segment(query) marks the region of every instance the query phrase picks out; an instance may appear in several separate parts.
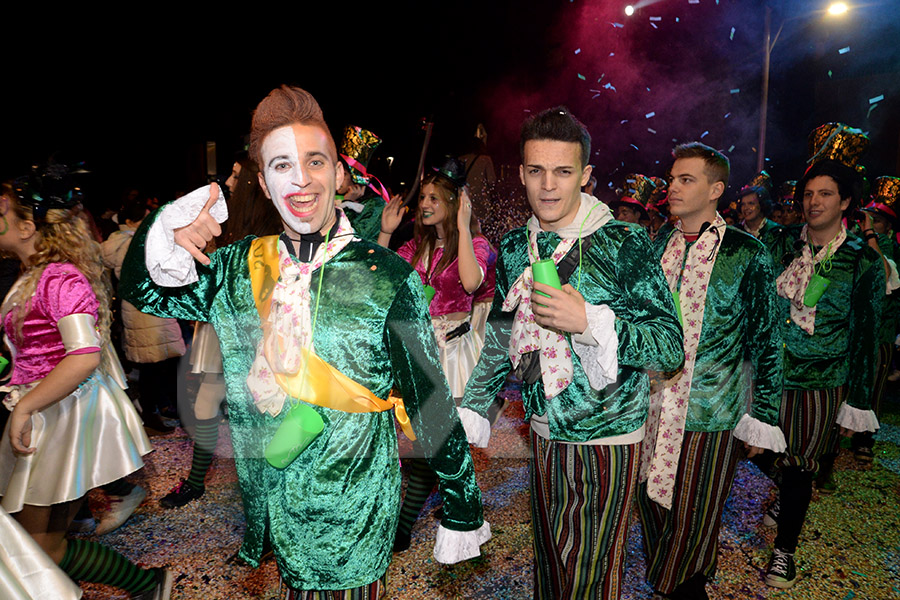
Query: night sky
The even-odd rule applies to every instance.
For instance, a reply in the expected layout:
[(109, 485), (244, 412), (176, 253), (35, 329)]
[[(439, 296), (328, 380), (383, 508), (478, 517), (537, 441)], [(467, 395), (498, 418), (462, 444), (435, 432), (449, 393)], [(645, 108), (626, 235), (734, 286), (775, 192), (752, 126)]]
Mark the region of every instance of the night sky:
[[(420, 121), (431, 116), (435, 124), (429, 160), (464, 152), (479, 121), (488, 126), (488, 148), (497, 164), (518, 165), (518, 127), (529, 112), (564, 103), (588, 126), (593, 138), (592, 162), (601, 184), (620, 184), (627, 172), (664, 175), (673, 142), (700, 140), (725, 152), (732, 160), (732, 191), (755, 174), (762, 61), (763, 3), (742, 0), (662, 0), (642, 6), (632, 18), (623, 14), (625, 3), (594, 0), (516, 2), (484, 0), (447, 3), (337, 3), (325, 9), (311, 9), (307, 1), (253, 12), (187, 17), (178, 10), (147, 6), (122, 14), (54, 14), (6, 15), (1, 176), (10, 178), (54, 152), (70, 160), (85, 160), (92, 173), (86, 189), (98, 203), (113, 201), (125, 187), (140, 186), (165, 199), (205, 183), (205, 142), (216, 141), (219, 173), (225, 172), (249, 127), (251, 110), (270, 89), (284, 82), (304, 87), (316, 96), (336, 137), (347, 122), (368, 128), (385, 139), (372, 169), (391, 185), (412, 178), (423, 138)], [(893, 2), (872, 1), (839, 19), (824, 20), (821, 1), (772, 2), (774, 32), (785, 23), (772, 55), (767, 164), (776, 182), (802, 176), (808, 131), (826, 121), (842, 121), (871, 133), (873, 144), (864, 160), (870, 176), (897, 175), (900, 128), (900, 20)], [(390, 172), (385, 157), (397, 157)]]

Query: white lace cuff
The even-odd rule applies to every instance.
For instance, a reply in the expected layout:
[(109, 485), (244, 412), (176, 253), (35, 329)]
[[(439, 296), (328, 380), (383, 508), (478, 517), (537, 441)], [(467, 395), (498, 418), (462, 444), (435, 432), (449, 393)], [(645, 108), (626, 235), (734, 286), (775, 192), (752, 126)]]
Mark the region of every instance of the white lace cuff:
[(483, 417), (474, 411), (464, 407), (458, 407), (457, 410), (469, 443), (475, 447), (486, 448), (490, 439), (491, 431), (491, 426), (489, 420)]
[(344, 202), (339, 202), (337, 206), (346, 212), (348, 209), (358, 214), (362, 213), (363, 209), (365, 208), (363, 204), (357, 202), (351, 201), (342, 201)]
[[(618, 372), (618, 338), (615, 328), (615, 313), (606, 305), (596, 305), (586, 304), (585, 309), (588, 322), (588, 328), (585, 333), (579, 336), (573, 336), (572, 343), (573, 348), (580, 359), (591, 386), (595, 390), (601, 390), (616, 380)], [(581, 342), (591, 340), (585, 338), (589, 332), (595, 344)]]
[(886, 284), (886, 294), (890, 294), (895, 290), (900, 287), (900, 274), (898, 274), (898, 267), (894, 260), (886, 257), (885, 259), (889, 266), (889, 275)]
[(787, 446), (782, 430), (777, 426), (764, 423), (748, 414), (744, 414), (733, 431), (734, 437), (752, 446), (780, 453), (785, 451)]
[[(191, 224), (198, 216), (209, 198), (209, 186), (204, 186), (164, 206), (148, 232), (145, 245), (145, 261), (151, 279), (158, 285), (165, 287), (179, 287), (193, 283), (198, 280), (194, 259), (188, 251), (174, 242), (174, 230)], [(219, 224), (228, 218), (226, 203), (220, 189), (218, 199), (209, 211)]]
[(839, 409), (837, 420), (837, 424), (850, 430), (856, 432), (874, 432), (878, 430), (880, 426), (877, 418), (873, 410), (867, 410), (855, 408), (843, 402)]
[(443, 564), (453, 564), (480, 556), (480, 545), (488, 541), (491, 537), (490, 524), (486, 520), (480, 528), (470, 531), (459, 531), (447, 529), (440, 525), (437, 530), (433, 555), (436, 561)]

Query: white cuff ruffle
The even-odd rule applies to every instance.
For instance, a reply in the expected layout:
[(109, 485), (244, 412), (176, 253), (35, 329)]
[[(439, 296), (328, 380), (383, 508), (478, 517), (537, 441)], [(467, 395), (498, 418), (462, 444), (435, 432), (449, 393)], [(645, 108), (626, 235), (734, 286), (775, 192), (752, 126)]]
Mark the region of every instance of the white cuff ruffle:
[(365, 208), (363, 204), (357, 202), (351, 201), (338, 202), (337, 206), (342, 209), (346, 213), (348, 209), (358, 214), (360, 214), (363, 210)]
[(876, 432), (880, 427), (878, 420), (873, 410), (867, 410), (855, 408), (844, 402), (840, 406), (837, 418), (837, 424), (850, 430), (856, 432)]
[(886, 284), (886, 294), (890, 295), (895, 290), (900, 288), (900, 274), (898, 274), (898, 269), (897, 265), (893, 259), (885, 257), (885, 259), (889, 266), (889, 275)]
[(433, 555), (436, 561), (443, 564), (453, 564), (480, 556), (480, 545), (488, 541), (491, 537), (490, 524), (486, 520), (480, 528), (470, 531), (459, 531), (447, 529), (440, 525), (437, 530)]
[(596, 344), (583, 344), (573, 336), (572, 343), (573, 349), (580, 358), (591, 387), (595, 390), (601, 390), (616, 380), (618, 373), (618, 338), (615, 329), (615, 313), (606, 305), (593, 305), (585, 303), (585, 308), (588, 324), (588, 330), (578, 338), (585, 340), (588, 331)]
[(786, 441), (782, 430), (778, 426), (765, 423), (745, 413), (733, 431), (734, 437), (752, 446), (780, 453), (785, 451), (787, 447)]
[(486, 448), (490, 439), (491, 431), (491, 426), (489, 420), (483, 417), (474, 411), (464, 407), (458, 407), (457, 410), (469, 443), (474, 446), (480, 448)]
[[(194, 283), (198, 280), (194, 259), (188, 251), (175, 243), (174, 230), (191, 224), (198, 216), (209, 198), (210, 186), (206, 185), (164, 206), (148, 232), (145, 245), (145, 261), (151, 279), (158, 285), (165, 287), (178, 287)], [(220, 189), (218, 199), (210, 210), (210, 214), (219, 223), (224, 222), (228, 217), (225, 199)]]

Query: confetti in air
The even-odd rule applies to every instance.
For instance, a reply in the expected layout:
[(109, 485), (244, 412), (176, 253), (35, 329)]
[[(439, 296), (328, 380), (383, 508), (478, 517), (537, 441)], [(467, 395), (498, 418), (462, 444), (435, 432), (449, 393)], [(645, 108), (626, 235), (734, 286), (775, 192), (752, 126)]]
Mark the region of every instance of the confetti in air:
[(740, 92), (740, 89), (738, 88), (734, 89), (731, 89), (730, 92), (732, 94), (736, 94)]
[(575, 50), (574, 53), (575, 54), (577, 55), (581, 53), (581, 49), (579, 48)]
[(884, 100), (885, 96), (883, 94), (869, 99), (869, 105), (874, 104), (883, 100)]
[(653, 133), (651, 134), (656, 134), (657, 132), (657, 131), (651, 128), (647, 128), (648, 132)]
[(736, 28), (732, 27), (730, 33), (730, 40), (732, 40), (734, 39), (735, 29)]
[(850, 47), (848, 46), (843, 48), (842, 48), (837, 52), (842, 55), (847, 53), (850, 51)]
[(586, 80), (586, 77), (583, 75), (579, 73), (578, 72), (577, 77), (581, 80)]
[(655, 112), (650, 112), (645, 115), (645, 118), (651, 118), (655, 116)]
[(709, 134), (709, 131), (707, 130), (702, 133), (700, 137), (701, 139), (705, 137), (705, 136)]

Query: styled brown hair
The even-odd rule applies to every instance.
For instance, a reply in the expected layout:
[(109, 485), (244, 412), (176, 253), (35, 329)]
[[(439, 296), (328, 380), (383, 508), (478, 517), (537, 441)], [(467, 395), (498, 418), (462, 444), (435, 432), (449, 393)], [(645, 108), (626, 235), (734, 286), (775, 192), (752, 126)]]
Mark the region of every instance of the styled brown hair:
[[(424, 176), (420, 190), (424, 190), (425, 185), (433, 184), (438, 195), (447, 208), (447, 214), (442, 224), (445, 236), (442, 256), (437, 265), (432, 264), (437, 242), (436, 227), (422, 224), (421, 214), (417, 214), (414, 226), (414, 237), (418, 241), (418, 245), (411, 261), (413, 267), (423, 261), (430, 276), (432, 276), (444, 270), (457, 258), (459, 241), (458, 216), (460, 196), (460, 190), (446, 178), (436, 173), (429, 173)], [(474, 212), (470, 221), (470, 230), (473, 239), (480, 236), (477, 218)]]
[(326, 135), (332, 160), (337, 162), (337, 150), (332, 136), (325, 122), (321, 108), (313, 96), (301, 88), (284, 85), (271, 91), (268, 96), (261, 101), (254, 111), (251, 126), (249, 152), (251, 158), (262, 168), (261, 146), (267, 135), (278, 128), (295, 124), (312, 125), (320, 127)]
[(723, 184), (723, 194), (728, 185), (730, 173), (730, 163), (728, 158), (718, 151), (711, 147), (699, 142), (691, 142), (676, 146), (672, 151), (672, 155), (675, 160), (680, 159), (699, 158), (703, 160), (705, 164), (704, 173), (709, 181), (713, 183), (721, 181)]
[(584, 124), (579, 121), (565, 106), (557, 106), (557, 107), (545, 110), (527, 119), (522, 126), (520, 136), (520, 153), (521, 159), (524, 164), (524, 149), (526, 141), (537, 140), (547, 140), (579, 143), (581, 150), (581, 169), (588, 165), (591, 147), (591, 137)]

